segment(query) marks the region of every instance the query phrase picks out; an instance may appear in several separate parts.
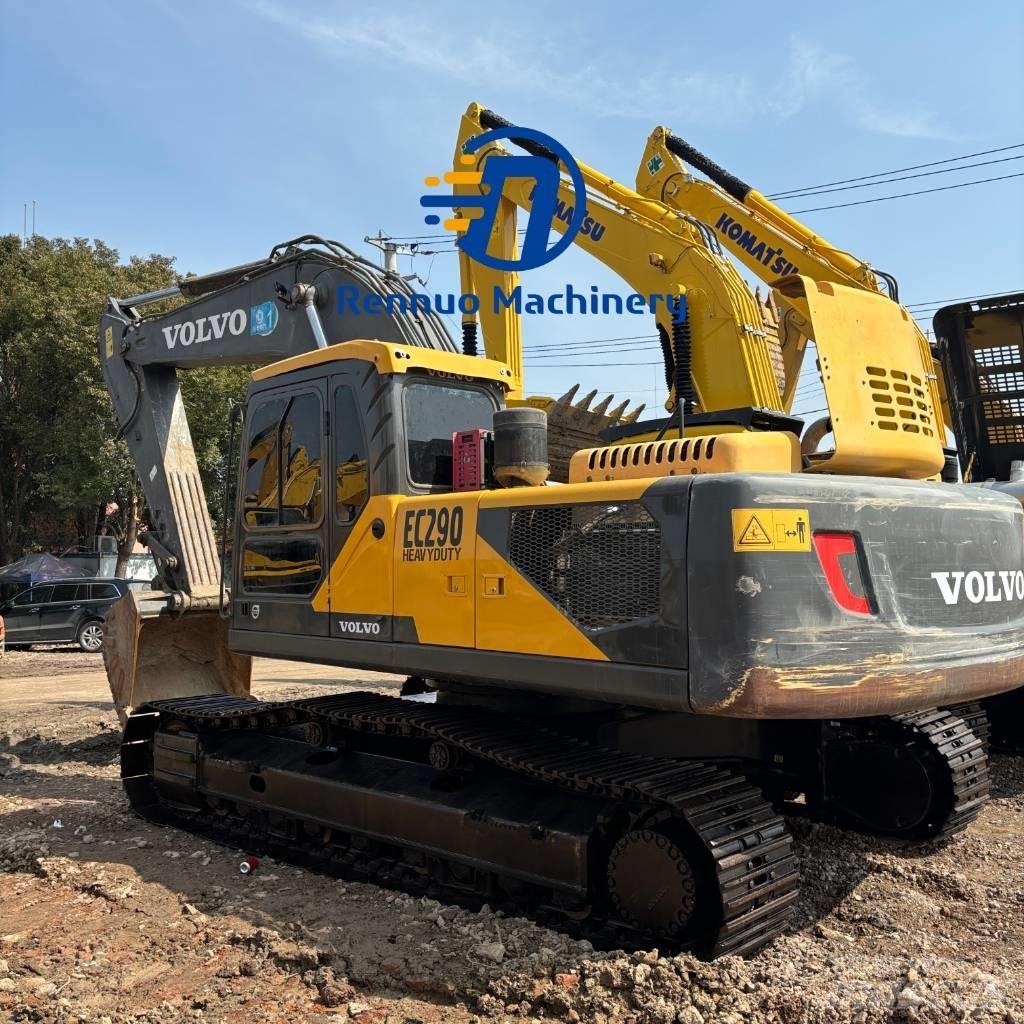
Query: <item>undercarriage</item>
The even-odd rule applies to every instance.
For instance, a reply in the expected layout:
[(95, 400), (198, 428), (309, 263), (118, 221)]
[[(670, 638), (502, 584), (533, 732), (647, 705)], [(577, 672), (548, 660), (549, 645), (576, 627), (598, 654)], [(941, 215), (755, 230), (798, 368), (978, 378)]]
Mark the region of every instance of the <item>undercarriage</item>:
[[(122, 778), (133, 807), (147, 818), (254, 852), (260, 851), (346, 877), (361, 878), (454, 902), (510, 907), (604, 946), (688, 949), (708, 958), (756, 950), (785, 929), (798, 891), (797, 865), (782, 810), (864, 831), (911, 839), (945, 837), (963, 829), (983, 805), (989, 787), (984, 745), (958, 716), (943, 710), (884, 718), (822, 723), (742, 723), (774, 732), (763, 759), (750, 758), (678, 756), (687, 746), (683, 718), (713, 734), (722, 721), (691, 716), (525, 718), (500, 709), (356, 692), (276, 704), (221, 694), (153, 702), (128, 720), (122, 754)], [(803, 748), (779, 757), (787, 725)], [(670, 733), (677, 739), (674, 756), (661, 749)], [(808, 745), (811, 728), (821, 741)]]

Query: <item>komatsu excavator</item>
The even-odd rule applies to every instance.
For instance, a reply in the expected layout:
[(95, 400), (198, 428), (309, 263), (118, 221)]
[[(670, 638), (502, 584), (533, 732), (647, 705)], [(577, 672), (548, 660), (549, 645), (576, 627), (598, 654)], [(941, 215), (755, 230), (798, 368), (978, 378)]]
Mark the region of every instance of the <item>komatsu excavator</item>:
[[(845, 375), (851, 349), (870, 347), (882, 362), (896, 351), (916, 364), (918, 383), (927, 393), (936, 440), (943, 444), (948, 411), (942, 377), (925, 337), (909, 312), (900, 305), (897, 279), (822, 238), (759, 192), (661, 125), (650, 134), (636, 174), (636, 192), (684, 216), (696, 218), (710, 229), (723, 248), (758, 279), (784, 293), (793, 289), (792, 278), (802, 278), (804, 295), (836, 297), (826, 307), (814, 301), (815, 324), (808, 322), (806, 304), (791, 299), (784, 315), (791, 323), (781, 323), (787, 399), (796, 387), (807, 341), (815, 341), (829, 413), (808, 431), (817, 444), (826, 432), (835, 434), (836, 453), (829, 461), (836, 472), (853, 471), (839, 450), (849, 443), (862, 446), (864, 427), (883, 429), (889, 442), (918, 429), (913, 414), (918, 387), (902, 391), (898, 381), (862, 380), (860, 393), (874, 408), (874, 417), (850, 416), (849, 404), (859, 391), (836, 387), (836, 378)], [(956, 481), (955, 456), (945, 451), (943, 479)], [(707, 181), (688, 172), (687, 164), (706, 175)], [(895, 459), (901, 459), (898, 442), (889, 446)]]
[[(513, 905), (611, 944), (668, 943), (712, 956), (755, 950), (784, 928), (798, 890), (791, 836), (768, 797), (800, 792), (811, 814), (840, 824), (910, 839), (956, 833), (977, 814), (989, 787), (983, 746), (959, 716), (933, 708), (1007, 690), (1024, 662), (1023, 509), (1006, 495), (903, 480), (802, 473), (798, 437), (784, 416), (770, 429), (618, 445), (576, 455), (569, 484), (545, 486), (544, 417), (539, 410), (505, 407), (517, 367), (457, 352), (441, 321), (408, 301), (408, 286), (334, 243), (312, 248), (291, 243), (256, 263), (184, 282), (173, 292), (192, 300), (168, 313), (144, 313), (168, 291), (110, 301), (99, 326), (100, 357), (117, 416), (144, 485), (159, 576), (153, 592), (128, 596), (110, 612), (105, 658), (117, 707), (126, 717), (121, 776), (133, 806), (150, 819), (343, 873), (450, 898)], [(228, 362), (258, 364), (244, 406), (235, 514), (217, 549), (175, 376), (179, 368)], [(351, 692), (287, 702), (258, 702), (247, 691), (251, 655), (429, 676), (438, 687), (436, 703)], [(963, 604), (945, 600), (951, 573), (978, 574), (995, 599)], [(756, 349), (767, 383), (778, 377)]]
[[(864, 265), (859, 277), (833, 270), (801, 276), (790, 262), (778, 263), (784, 242), (772, 238), (770, 266), (789, 273), (782, 277), (757, 264), (763, 278), (775, 286), (767, 304), (752, 293), (722, 249), (735, 233), (724, 228), (725, 214), (717, 220), (722, 237), (704, 221), (709, 194), (723, 205), (721, 190), (709, 183), (681, 176), (705, 201), (698, 215), (685, 207), (676, 178), (656, 179), (645, 195), (576, 160), (587, 191), (587, 220), (600, 230), (578, 233), (573, 242), (609, 267), (640, 294), (678, 293), (686, 315), (675, 319), (663, 306), (656, 315), (676, 429), (680, 412), (686, 417), (686, 434), (695, 438), (711, 430), (777, 423), (780, 412), (791, 409), (808, 343), (814, 342), (831, 415), (806, 430), (802, 454), (810, 471), (926, 479), (947, 471), (941, 398), (929, 348), (909, 314), (870, 284), (878, 281)], [(509, 211), (494, 221), (493, 248), (497, 255), (515, 239), (514, 208), (531, 209), (531, 182), (512, 178), (502, 198)], [(510, 308), (495, 312), (483, 303), (479, 317), (488, 351), (505, 352), (519, 334), (518, 318)], [(463, 288), (486, 294), (498, 287), (506, 294), (519, 283), (515, 275), (478, 265), (461, 255)], [(509, 122), (472, 104), (460, 123), (459, 148), (492, 126), (510, 130)], [(605, 435), (614, 440), (652, 438), (670, 428), (664, 419), (613, 427)], [(477, 166), (508, 153), (495, 141), (477, 153)], [(559, 192), (560, 209), (571, 211), (577, 202), (568, 179)], [(834, 449), (820, 453), (815, 448), (827, 431), (835, 436)], [(644, 164), (663, 168), (665, 157), (656, 149)], [(743, 245), (738, 251), (750, 260), (765, 247)], [(554, 157), (529, 141), (522, 146), (535, 155)], [(872, 365), (859, 356), (869, 338)], [(565, 219), (558, 219), (554, 230), (565, 231)]]

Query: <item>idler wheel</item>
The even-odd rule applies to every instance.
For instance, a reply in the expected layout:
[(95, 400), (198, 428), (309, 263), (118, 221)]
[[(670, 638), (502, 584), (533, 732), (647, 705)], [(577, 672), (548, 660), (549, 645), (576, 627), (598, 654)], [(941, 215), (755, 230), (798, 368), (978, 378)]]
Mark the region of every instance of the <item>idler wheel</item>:
[(646, 931), (674, 938), (686, 933), (697, 912), (697, 881), (694, 869), (683, 847), (667, 835), (653, 829), (638, 829), (626, 833), (616, 843), (609, 856), (607, 870), (608, 890), (616, 910), (629, 923)]

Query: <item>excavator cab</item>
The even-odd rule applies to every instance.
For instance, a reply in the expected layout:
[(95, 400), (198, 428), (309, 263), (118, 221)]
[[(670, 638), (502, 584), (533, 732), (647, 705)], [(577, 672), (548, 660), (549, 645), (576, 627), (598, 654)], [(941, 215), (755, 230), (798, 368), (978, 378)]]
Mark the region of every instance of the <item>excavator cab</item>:
[[(316, 638), (357, 636), (390, 643), (396, 630), (390, 549), (374, 542), (390, 530), (398, 496), (451, 492), (453, 485), (452, 433), (460, 430), (491, 430), (495, 411), (503, 407), (510, 372), (503, 364), (428, 350), (409, 350), (387, 343), (352, 341), (286, 360), (255, 372), (246, 402), (237, 477), (228, 588), (175, 596), (161, 590), (130, 595), (112, 610), (107, 626), (106, 663), (117, 709), (124, 719), (133, 707), (155, 700), (208, 693), (249, 694), (252, 655), (306, 658)], [(455, 535), (455, 526), (436, 523), (438, 547)], [(387, 454), (370, 460), (368, 445), (370, 436)], [(332, 598), (345, 617), (331, 616)]]
[[(392, 547), (396, 503), (402, 498), (452, 492), (454, 432), (492, 429), (495, 412), (503, 407), (509, 371), (497, 362), (426, 351), (410, 351), (382, 343), (353, 341), (279, 363), (255, 373), (248, 397), (238, 487), (244, 508), (235, 525), (230, 626), (234, 648), (278, 657), (307, 656), (312, 646), (335, 637), (387, 644), (401, 638), (408, 623), (396, 616)], [(430, 536), (430, 557), (444, 555), (464, 533), (453, 513), (437, 511), (427, 527), (421, 515), (417, 530)], [(462, 602), (455, 601), (451, 609), (454, 626)]]

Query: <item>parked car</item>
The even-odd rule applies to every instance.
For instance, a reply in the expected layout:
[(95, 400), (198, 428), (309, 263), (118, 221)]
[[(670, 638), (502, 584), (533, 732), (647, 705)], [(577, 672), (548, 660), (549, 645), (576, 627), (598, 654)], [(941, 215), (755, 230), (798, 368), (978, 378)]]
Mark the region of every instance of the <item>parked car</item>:
[(110, 607), (129, 590), (129, 580), (85, 578), (36, 583), (0, 607), (6, 628), (7, 647), (33, 643), (77, 642), (82, 651), (93, 653), (102, 649), (104, 619)]

